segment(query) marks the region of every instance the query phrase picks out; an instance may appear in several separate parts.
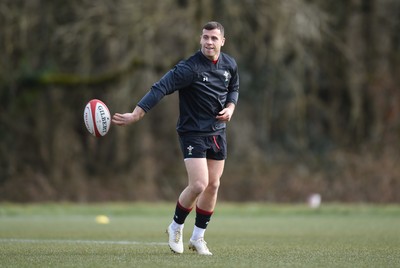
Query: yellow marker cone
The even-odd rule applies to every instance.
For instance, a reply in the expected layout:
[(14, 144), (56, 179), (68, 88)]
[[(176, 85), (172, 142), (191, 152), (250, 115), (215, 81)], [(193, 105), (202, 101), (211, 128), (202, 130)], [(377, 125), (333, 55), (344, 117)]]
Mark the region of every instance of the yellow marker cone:
[(104, 215), (100, 215), (96, 216), (96, 219), (95, 219), (98, 224), (108, 224), (110, 221), (109, 217), (108, 217)]

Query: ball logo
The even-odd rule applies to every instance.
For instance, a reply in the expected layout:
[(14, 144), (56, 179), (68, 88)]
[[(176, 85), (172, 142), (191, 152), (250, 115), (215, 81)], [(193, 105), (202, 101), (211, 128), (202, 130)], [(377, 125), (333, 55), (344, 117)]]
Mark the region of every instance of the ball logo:
[(92, 99), (94, 100), (89, 101), (86, 106), (84, 112), (84, 122), (87, 129), (93, 136), (100, 137), (106, 135), (110, 127), (111, 123), (111, 118), (109, 110), (105, 104), (101, 101), (96, 99)]
[(97, 107), (100, 114), (101, 121), (102, 125), (102, 132), (105, 133), (107, 132), (109, 124), (108, 126), (107, 121), (108, 119), (109, 121), (109, 116), (107, 119), (106, 114), (102, 105), (98, 105)]

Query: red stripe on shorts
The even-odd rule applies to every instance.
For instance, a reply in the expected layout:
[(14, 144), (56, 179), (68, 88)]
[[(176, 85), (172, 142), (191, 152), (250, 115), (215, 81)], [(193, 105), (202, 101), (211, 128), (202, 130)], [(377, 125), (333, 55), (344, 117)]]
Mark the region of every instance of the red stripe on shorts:
[(217, 142), (216, 137), (217, 136), (213, 136), (213, 139), (216, 146), (219, 151), (220, 149), (220, 147)]

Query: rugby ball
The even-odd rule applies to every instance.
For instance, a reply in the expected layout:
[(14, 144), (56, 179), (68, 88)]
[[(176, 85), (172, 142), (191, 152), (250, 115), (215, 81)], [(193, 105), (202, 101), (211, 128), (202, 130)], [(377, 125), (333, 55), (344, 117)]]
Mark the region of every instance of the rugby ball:
[(87, 129), (93, 136), (97, 137), (101, 137), (106, 135), (110, 128), (111, 122), (111, 118), (109, 110), (107, 106), (101, 101), (97, 99), (91, 99), (87, 104), (84, 110), (84, 122)]

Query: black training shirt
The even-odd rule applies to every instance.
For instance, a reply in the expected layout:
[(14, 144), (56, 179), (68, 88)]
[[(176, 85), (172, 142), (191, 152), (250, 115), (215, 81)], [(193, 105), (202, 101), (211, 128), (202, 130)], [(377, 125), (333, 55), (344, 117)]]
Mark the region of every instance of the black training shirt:
[(217, 133), (226, 129), (226, 123), (218, 121), (215, 117), (229, 103), (237, 104), (239, 92), (239, 77), (237, 65), (234, 59), (228, 55), (221, 52), (217, 63), (215, 64), (210, 60), (199, 51), (186, 60), (180, 62), (151, 87), (150, 91), (142, 98), (138, 104), (146, 113), (152, 108), (166, 95), (171, 94), (177, 90), (179, 91), (179, 105), (180, 113), (177, 125), (177, 130), (180, 135), (208, 135)]

